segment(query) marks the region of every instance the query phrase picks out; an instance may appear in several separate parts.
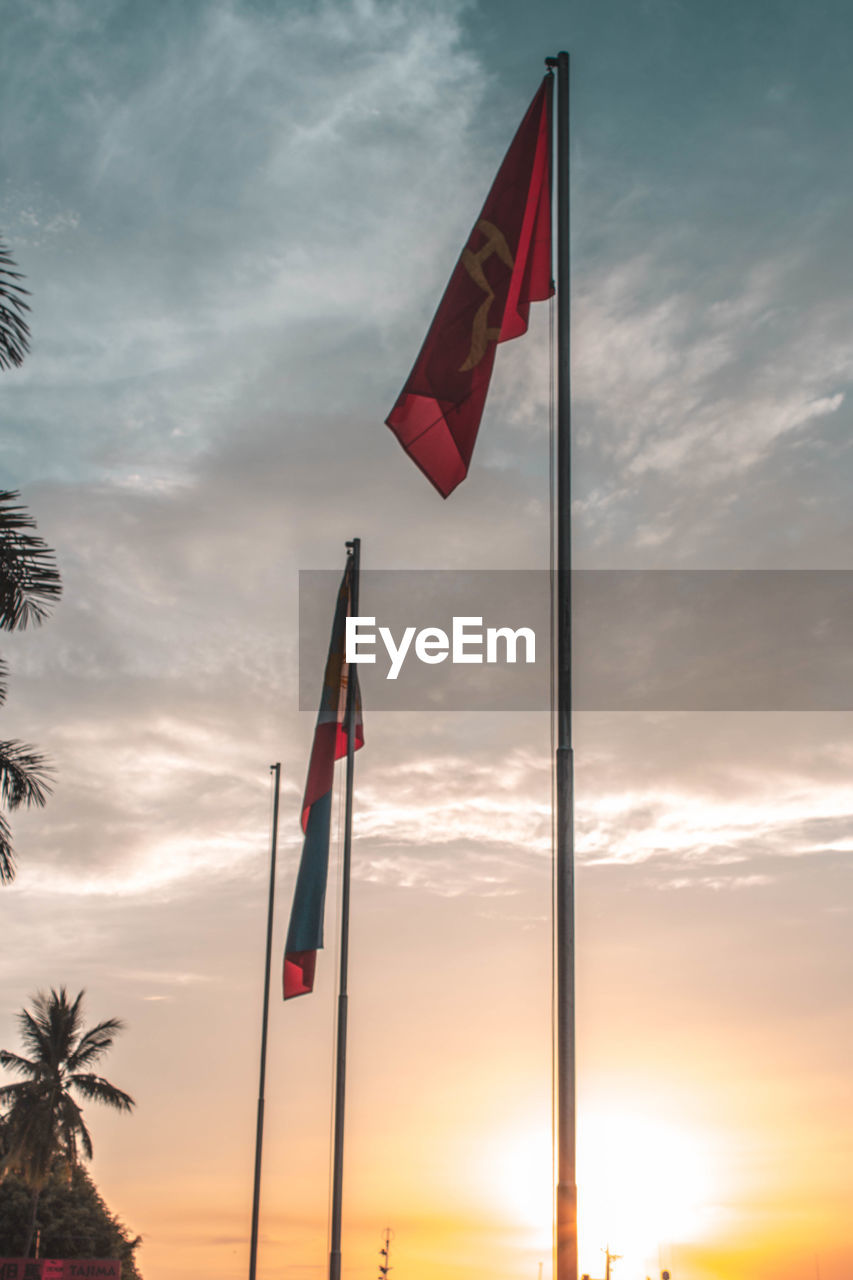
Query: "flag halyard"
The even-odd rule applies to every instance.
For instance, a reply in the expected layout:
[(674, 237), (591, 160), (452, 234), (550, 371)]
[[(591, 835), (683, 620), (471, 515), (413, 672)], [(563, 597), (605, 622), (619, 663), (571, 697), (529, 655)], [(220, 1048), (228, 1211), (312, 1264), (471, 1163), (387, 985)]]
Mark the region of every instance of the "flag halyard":
[(488, 390), (497, 344), (522, 335), (527, 329), (530, 302), (547, 299), (554, 292), (551, 271), (551, 111), (552, 79), (550, 73), (543, 81), (515, 135), (448, 284), (411, 373), (386, 422), (405, 450), (445, 498), (467, 474)]
[(284, 1000), (313, 990), (317, 951), (323, 947), (323, 920), (328, 868), (334, 763), (347, 754), (347, 704), (348, 682), (352, 678), (355, 703), (354, 750), (365, 743), (361, 703), (356, 671), (350, 673), (345, 658), (346, 619), (350, 611), (352, 583), (352, 560), (347, 565), (338, 593), (323, 686), (302, 806), (301, 825), (305, 835), (286, 941), (283, 974)]

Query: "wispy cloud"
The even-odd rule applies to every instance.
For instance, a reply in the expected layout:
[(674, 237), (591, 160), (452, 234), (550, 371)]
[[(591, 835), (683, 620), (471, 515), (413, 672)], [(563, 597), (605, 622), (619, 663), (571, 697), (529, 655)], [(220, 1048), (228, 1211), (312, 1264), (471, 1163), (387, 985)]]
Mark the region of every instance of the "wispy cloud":
[[(791, 304), (811, 257), (759, 260), (734, 294), (714, 300), (711, 280), (693, 280), (668, 265), (663, 242), (652, 251), (617, 266), (599, 266), (582, 279), (575, 311), (577, 418), (580, 445), (590, 453), (590, 479), (600, 472), (607, 480), (581, 491), (575, 504), (585, 543), (601, 549), (624, 539), (625, 518), (634, 519), (631, 541), (635, 549), (681, 561), (691, 554), (713, 564), (741, 482), (749, 475), (753, 485), (779, 449), (823, 440), (823, 420), (841, 411), (853, 372), (853, 309), (842, 299), (810, 297), (794, 310)], [(769, 519), (765, 528), (766, 555), (773, 556), (774, 523)]]

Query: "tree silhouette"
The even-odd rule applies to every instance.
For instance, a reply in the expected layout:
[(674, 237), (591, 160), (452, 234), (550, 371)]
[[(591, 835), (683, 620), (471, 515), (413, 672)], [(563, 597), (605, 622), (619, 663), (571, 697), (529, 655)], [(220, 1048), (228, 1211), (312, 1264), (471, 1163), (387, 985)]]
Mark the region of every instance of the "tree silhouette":
[[(61, 583), (51, 550), (35, 532), (35, 522), (25, 508), (15, 504), (20, 495), (15, 490), (0, 490), (0, 629), (11, 631), (41, 623), (61, 593)], [(50, 769), (44, 756), (25, 744), (12, 740), (0, 742), (0, 800), (7, 809), (15, 809), (22, 804), (43, 806), (50, 791)], [(4, 244), (0, 240), (0, 370), (21, 365), (29, 345), (29, 331), (25, 317), (29, 305), (24, 300), (28, 293), (19, 283), (22, 278)], [(0, 812), (0, 884), (10, 882), (14, 876), (14, 855), (9, 824)], [(0, 705), (5, 700), (6, 667), (0, 659)]]
[[(69, 1179), (67, 1170), (56, 1164), (40, 1196), (38, 1208), (39, 1256), (46, 1258), (76, 1259), (113, 1258), (120, 1260), (122, 1280), (141, 1280), (133, 1254), (142, 1242), (107, 1207), (86, 1170), (81, 1166), (75, 1167)], [(31, 1194), (24, 1180), (15, 1174), (9, 1174), (0, 1185), (0, 1256), (21, 1258), (31, 1213)]]
[[(61, 582), (53, 561), (53, 553), (40, 537), (30, 532), (36, 525), (24, 507), (16, 506), (17, 492), (0, 490), (0, 630), (22, 629), (31, 623), (39, 624), (45, 617), (49, 606), (61, 594)], [(0, 740), (0, 799), (6, 808), (15, 809), (23, 804), (43, 806), (50, 791), (50, 766), (41, 754), (25, 744), (14, 740)], [(0, 883), (8, 883), (14, 876), (14, 857), (9, 824), (0, 812)], [(6, 666), (0, 659), (0, 705), (6, 700)]]
[(131, 1111), (135, 1101), (89, 1068), (108, 1051), (123, 1025), (119, 1019), (109, 1019), (84, 1032), (81, 1013), (83, 990), (70, 1003), (65, 987), (35, 996), (32, 1010), (24, 1009), (17, 1017), (27, 1056), (0, 1049), (0, 1065), (25, 1078), (0, 1087), (0, 1104), (4, 1109), (2, 1125), (5, 1151), (0, 1168), (1, 1173), (17, 1172), (29, 1186), (32, 1196), (32, 1208), (24, 1257), (28, 1255), (35, 1229), (39, 1197), (58, 1159), (71, 1170), (77, 1166), (80, 1150), (87, 1160), (93, 1155), (92, 1141), (75, 1094), (122, 1111)]

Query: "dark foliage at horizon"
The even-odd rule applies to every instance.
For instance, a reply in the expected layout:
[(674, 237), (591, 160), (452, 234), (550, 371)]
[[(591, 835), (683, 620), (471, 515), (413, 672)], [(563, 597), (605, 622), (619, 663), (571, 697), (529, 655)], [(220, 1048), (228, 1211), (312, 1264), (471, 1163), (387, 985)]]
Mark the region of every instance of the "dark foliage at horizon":
[[(142, 1280), (134, 1258), (135, 1251), (141, 1242), (108, 1208), (87, 1171), (79, 1166), (72, 1169), (61, 1161), (57, 1161), (39, 1200), (37, 1225), (40, 1257), (74, 1259), (97, 1258), (118, 1258), (122, 1264), (122, 1280)], [(10, 1173), (0, 1184), (0, 1256), (19, 1257), (26, 1241), (31, 1213), (31, 1193), (22, 1177)]]

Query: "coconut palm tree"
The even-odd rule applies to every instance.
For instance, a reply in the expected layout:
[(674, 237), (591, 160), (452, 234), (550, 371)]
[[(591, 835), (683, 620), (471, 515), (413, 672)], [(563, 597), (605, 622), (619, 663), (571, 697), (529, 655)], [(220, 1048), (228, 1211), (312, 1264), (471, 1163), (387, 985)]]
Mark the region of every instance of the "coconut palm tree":
[(2, 1124), (5, 1153), (0, 1164), (0, 1177), (13, 1170), (25, 1178), (32, 1192), (32, 1211), (24, 1257), (28, 1256), (34, 1234), (39, 1196), (57, 1162), (64, 1163), (69, 1170), (77, 1166), (80, 1153), (88, 1160), (93, 1156), (92, 1141), (75, 1094), (86, 1100), (99, 1102), (121, 1111), (131, 1111), (135, 1101), (89, 1068), (107, 1052), (124, 1023), (111, 1018), (83, 1032), (81, 1007), (85, 992), (81, 991), (71, 1002), (64, 987), (35, 995), (32, 1010), (24, 1009), (17, 1017), (27, 1057), (0, 1049), (0, 1065), (25, 1078), (0, 1087), (0, 1104), (4, 1109)]
[[(15, 504), (19, 494), (15, 491), (0, 490), (0, 629), (10, 631), (41, 623), (61, 592), (61, 583), (51, 549), (33, 532), (35, 522), (24, 507)], [(50, 791), (50, 766), (41, 754), (25, 744), (14, 740), (0, 741), (0, 800), (7, 809), (15, 809), (23, 804), (43, 806)], [(10, 882), (14, 876), (14, 857), (9, 824), (0, 812), (0, 884)], [(0, 705), (5, 699), (5, 666), (0, 660)]]
[[(25, 508), (15, 505), (18, 492), (0, 490), (0, 630), (14, 630), (40, 623), (61, 593), (61, 583), (50, 548), (34, 533), (35, 523)], [(29, 348), (29, 330), (26, 320), (28, 291), (20, 284), (22, 277), (4, 243), (0, 240), (0, 369), (8, 369), (21, 364)], [(39, 753), (17, 741), (0, 741), (0, 800), (9, 809), (22, 805), (43, 805), (50, 790), (48, 764)], [(9, 824), (0, 813), (0, 885), (14, 878), (14, 859)], [(6, 668), (0, 659), (0, 705), (4, 701)]]
[[(16, 504), (19, 494), (15, 491), (0, 490), (0, 629), (10, 631), (41, 623), (61, 592), (61, 583), (51, 548), (34, 532), (35, 522), (25, 508)], [(22, 804), (43, 806), (50, 791), (50, 768), (43, 755), (22, 743), (11, 740), (0, 742), (0, 799), (6, 808), (15, 809)], [(9, 824), (0, 813), (0, 883), (10, 882), (14, 875), (14, 859)], [(5, 666), (0, 660), (0, 705), (5, 699)]]

